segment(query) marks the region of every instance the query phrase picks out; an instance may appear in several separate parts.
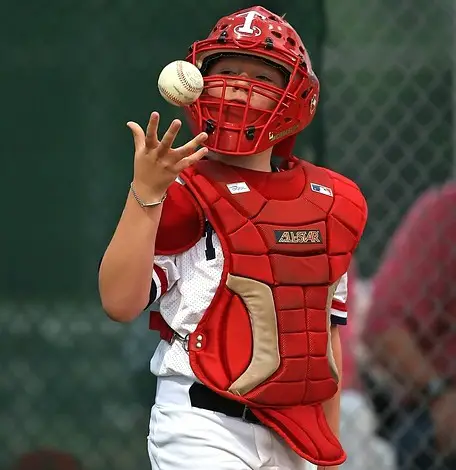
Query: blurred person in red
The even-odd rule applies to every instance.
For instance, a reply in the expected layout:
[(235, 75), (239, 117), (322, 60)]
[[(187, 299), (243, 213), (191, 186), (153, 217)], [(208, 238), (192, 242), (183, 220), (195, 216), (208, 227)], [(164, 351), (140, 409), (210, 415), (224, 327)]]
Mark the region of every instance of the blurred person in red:
[(380, 414), (392, 414), (386, 433), (396, 447), (400, 470), (456, 470), (456, 442), (454, 430), (456, 426), (456, 195), (456, 182), (449, 182), (441, 187), (428, 190), (415, 203), (396, 232), (373, 282), (372, 299), (363, 336), (372, 356), (371, 366), (387, 373), (388, 381), (374, 379), (372, 383), (373, 397), (384, 400)]
[(82, 470), (82, 467), (79, 461), (72, 455), (68, 453), (52, 449), (40, 449), (38, 450), (29, 452), (21, 455), (13, 465), (12, 470)]

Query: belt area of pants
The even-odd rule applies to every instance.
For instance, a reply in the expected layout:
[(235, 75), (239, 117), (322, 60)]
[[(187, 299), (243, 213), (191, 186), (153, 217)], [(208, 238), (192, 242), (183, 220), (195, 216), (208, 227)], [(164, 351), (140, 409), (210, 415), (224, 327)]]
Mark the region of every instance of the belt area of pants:
[(227, 416), (241, 419), (246, 422), (254, 424), (262, 424), (248, 407), (240, 403), (221, 396), (207, 387), (199, 383), (194, 383), (190, 388), (189, 393), (191, 404), (194, 407), (221, 413)]

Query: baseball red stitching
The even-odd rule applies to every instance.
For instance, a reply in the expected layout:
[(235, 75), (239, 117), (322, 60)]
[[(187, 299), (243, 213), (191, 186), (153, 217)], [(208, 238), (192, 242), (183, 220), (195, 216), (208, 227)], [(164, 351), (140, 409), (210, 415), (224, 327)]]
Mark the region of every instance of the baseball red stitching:
[(183, 71), (183, 67), (182, 62), (177, 62), (177, 68), (176, 66), (178, 77), (184, 87), (185, 88), (189, 91), (195, 93), (199, 93), (200, 89), (193, 86), (192, 85), (187, 79)]
[(185, 103), (184, 103), (177, 98), (176, 96), (171, 94), (161, 86), (159, 84), (159, 87), (158, 87), (161, 93), (164, 95), (174, 103), (180, 106), (185, 105)]

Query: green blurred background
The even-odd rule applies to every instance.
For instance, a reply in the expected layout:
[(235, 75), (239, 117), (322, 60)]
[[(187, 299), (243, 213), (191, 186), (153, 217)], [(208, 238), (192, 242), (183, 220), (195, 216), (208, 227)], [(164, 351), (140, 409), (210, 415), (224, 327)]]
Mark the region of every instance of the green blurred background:
[[(94, 0), (88, 3), (69, 0), (38, 2), (1, 1), (0, 60), (2, 123), (0, 130), (3, 211), (0, 298), (0, 342), (4, 369), (0, 379), (0, 468), (7, 468), (23, 452), (47, 446), (73, 452), (88, 469), (148, 469), (146, 442), (149, 407), (153, 398), (153, 381), (147, 372), (149, 358), (156, 343), (156, 334), (148, 332), (146, 317), (131, 325), (116, 325), (105, 318), (97, 300), (97, 266), (123, 207), (132, 173), (132, 138), (124, 123), (133, 119), (144, 125), (151, 110), (161, 111), (163, 127), (180, 112), (160, 99), (155, 82), (163, 65), (184, 56), (191, 42), (204, 37), (219, 17), (253, 3), (221, 0), (217, 2)], [(300, 136), (296, 150), (298, 156), (326, 165), (355, 179), (369, 199), (370, 219), (357, 259), (362, 277), (371, 277), (394, 228), (417, 195), (432, 184), (446, 180), (454, 170), (453, 110), (454, 44), (453, 2), (449, 0), (346, 0), (266, 1), (262, 5), (286, 16), (305, 40), (322, 83), (322, 103), (314, 123)]]

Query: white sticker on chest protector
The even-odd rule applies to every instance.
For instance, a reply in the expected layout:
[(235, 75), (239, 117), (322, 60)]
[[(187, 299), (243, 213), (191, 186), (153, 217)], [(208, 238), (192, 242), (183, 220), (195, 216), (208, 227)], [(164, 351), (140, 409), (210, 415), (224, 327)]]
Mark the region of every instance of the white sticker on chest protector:
[(238, 183), (233, 183), (227, 184), (227, 187), (231, 194), (238, 194), (243, 193), (251, 191), (245, 182), (236, 182)]

